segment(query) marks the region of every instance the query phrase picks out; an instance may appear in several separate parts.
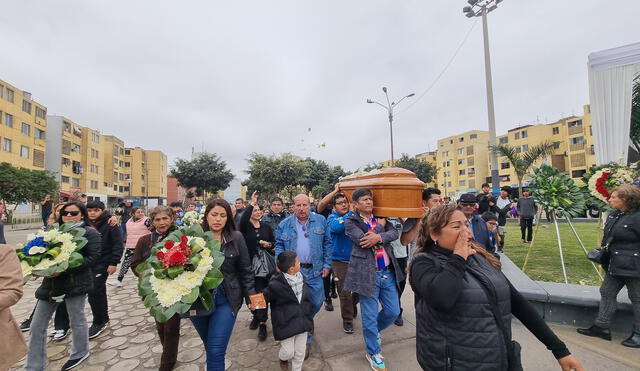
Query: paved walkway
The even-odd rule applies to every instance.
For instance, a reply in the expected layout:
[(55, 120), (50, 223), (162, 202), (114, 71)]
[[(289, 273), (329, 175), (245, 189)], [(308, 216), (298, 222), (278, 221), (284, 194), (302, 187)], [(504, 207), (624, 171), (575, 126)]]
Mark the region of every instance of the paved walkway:
[[(161, 350), (154, 323), (137, 294), (134, 276), (129, 272), (123, 288), (108, 287), (111, 324), (99, 337), (91, 341), (92, 356), (77, 370), (112, 370), (117, 371), (157, 369)], [(316, 319), (316, 333), (311, 356), (304, 364), (303, 370), (308, 371), (322, 370), (357, 371), (370, 369), (365, 360), (360, 318), (355, 321), (355, 334), (343, 334), (339, 312), (339, 301), (335, 299), (335, 311), (329, 313), (322, 308)], [(619, 343), (627, 334), (615, 334), (615, 341), (609, 342), (577, 335), (574, 327), (551, 325), (588, 370), (632, 371), (640, 369), (640, 350), (622, 347)], [(244, 306), (236, 323), (227, 356), (227, 370), (279, 370), (278, 355), (279, 346), (273, 339), (269, 322), (269, 338), (264, 342), (257, 341), (257, 332), (249, 330), (250, 314)], [(413, 305), (413, 294), (408, 286), (402, 301), (405, 312), (405, 327), (392, 326), (383, 332), (383, 351), (389, 371), (402, 370), (419, 370), (415, 355), (415, 313)], [(524, 368), (538, 371), (559, 370), (558, 364), (547, 349), (518, 322), (514, 321), (513, 330), (514, 338), (522, 344)], [(180, 348), (176, 370), (206, 370), (203, 345), (190, 321), (184, 320), (182, 324)], [(59, 370), (68, 357), (70, 337), (60, 342), (49, 342), (48, 349), (50, 364), (48, 370)], [(12, 308), (13, 315), (20, 321), (28, 316), (34, 305), (34, 292), (40, 281), (32, 281), (26, 285), (24, 298)], [(13, 231), (8, 234), (8, 243), (24, 242), (28, 231)], [(92, 318), (87, 304), (87, 318)], [(20, 369), (22, 362), (13, 369)]]

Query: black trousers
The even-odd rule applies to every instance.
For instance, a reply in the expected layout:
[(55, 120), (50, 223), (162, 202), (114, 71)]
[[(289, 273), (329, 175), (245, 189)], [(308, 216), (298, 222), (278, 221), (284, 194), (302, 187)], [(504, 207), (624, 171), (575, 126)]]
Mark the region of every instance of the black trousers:
[(325, 300), (331, 300), (331, 294), (332, 288), (334, 292), (335, 290), (335, 284), (333, 270), (330, 270), (329, 274), (325, 277), (323, 277), (323, 284)]
[(520, 219), (520, 223), (521, 235), (522, 240), (525, 240), (525, 230), (526, 232), (526, 241), (530, 242), (532, 240), (533, 228), (533, 218), (525, 218), (521, 217)]
[[(267, 304), (267, 308), (263, 309), (257, 309), (253, 311), (254, 318), (261, 323), (267, 321), (268, 317), (268, 302)], [(268, 285), (268, 279), (264, 277), (255, 277), (255, 292), (262, 292)]]
[[(404, 279), (398, 283), (399, 289), (398, 294), (399, 300), (400, 300), (406, 285), (406, 270), (408, 259), (409, 258), (396, 258), (397, 261), (399, 266), (405, 277), (405, 279)], [(401, 301), (400, 303), (400, 307), (402, 308)]]

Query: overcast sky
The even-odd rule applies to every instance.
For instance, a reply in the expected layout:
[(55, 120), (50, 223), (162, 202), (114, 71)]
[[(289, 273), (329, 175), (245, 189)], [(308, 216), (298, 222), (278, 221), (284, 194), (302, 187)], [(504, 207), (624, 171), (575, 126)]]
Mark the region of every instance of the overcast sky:
[[(437, 139), (469, 130), (487, 128), (481, 20), (463, 17), (464, 1), (443, 0), (253, 1), (230, 1), (86, 0), (66, 1), (3, 0), (0, 15), (0, 78), (32, 94), (35, 100), (47, 106), (49, 114), (64, 115), (78, 123), (120, 137), (127, 145), (162, 150), (171, 159), (189, 157), (193, 148), (218, 153), (239, 177), (245, 177), (246, 157), (252, 152), (311, 156), (353, 170), (369, 162), (389, 159), (389, 131), (386, 114), (381, 107), (365, 104), (366, 97), (383, 101), (382, 85), (388, 87), (392, 100), (416, 92), (399, 106), (394, 128), (396, 158), (404, 151), (412, 155), (434, 149)], [(588, 100), (587, 55), (592, 52), (639, 41), (640, 0), (525, 1), (505, 0), (489, 17), (489, 25), (498, 135), (517, 125), (550, 122), (571, 114), (580, 114)], [(417, 99), (440, 75), (471, 28), (471, 33), (446, 72), (421, 99)]]

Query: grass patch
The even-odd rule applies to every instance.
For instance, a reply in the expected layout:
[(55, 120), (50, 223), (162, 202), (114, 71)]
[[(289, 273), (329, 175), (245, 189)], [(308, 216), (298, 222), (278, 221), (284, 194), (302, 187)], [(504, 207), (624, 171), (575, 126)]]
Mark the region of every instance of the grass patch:
[[(549, 224), (544, 219), (540, 226), (534, 225), (534, 242), (525, 273), (534, 280), (554, 282), (564, 282), (554, 223)], [(559, 227), (568, 279), (569, 283), (599, 286), (601, 282), (567, 223), (558, 223)], [(518, 222), (508, 221), (504, 253), (522, 269), (530, 244), (522, 243), (520, 230)], [(602, 234), (597, 222), (583, 223), (574, 223), (575, 229), (585, 245), (587, 251), (600, 245)]]

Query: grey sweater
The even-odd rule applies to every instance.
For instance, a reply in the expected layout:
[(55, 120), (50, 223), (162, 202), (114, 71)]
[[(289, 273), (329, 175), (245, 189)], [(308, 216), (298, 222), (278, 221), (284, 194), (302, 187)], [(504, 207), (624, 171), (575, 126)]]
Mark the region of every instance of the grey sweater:
[(537, 207), (532, 197), (521, 197), (517, 203), (517, 210), (521, 217), (529, 219), (534, 218), (537, 211)]

